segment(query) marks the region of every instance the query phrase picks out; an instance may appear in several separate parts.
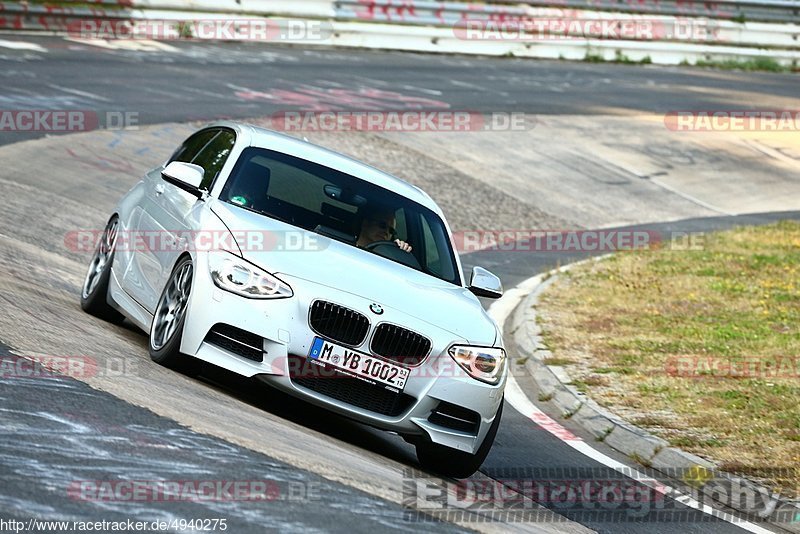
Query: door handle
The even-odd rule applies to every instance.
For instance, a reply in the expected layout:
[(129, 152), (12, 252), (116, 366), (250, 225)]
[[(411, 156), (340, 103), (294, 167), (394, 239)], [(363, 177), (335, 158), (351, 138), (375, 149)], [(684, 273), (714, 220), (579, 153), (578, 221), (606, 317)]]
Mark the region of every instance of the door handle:
[(162, 184), (157, 184), (155, 187), (155, 193), (158, 197), (159, 196), (164, 193), (165, 189), (165, 186)]

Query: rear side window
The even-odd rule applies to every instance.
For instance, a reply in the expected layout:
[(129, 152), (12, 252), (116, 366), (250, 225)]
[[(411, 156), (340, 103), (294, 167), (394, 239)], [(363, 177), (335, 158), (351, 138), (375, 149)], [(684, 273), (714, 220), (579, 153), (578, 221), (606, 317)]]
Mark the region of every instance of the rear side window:
[(191, 163), (193, 159), (219, 131), (215, 129), (210, 130), (204, 130), (196, 133), (189, 137), (176, 151), (169, 160), (169, 162), (175, 161)]
[(226, 130), (222, 130), (213, 137), (190, 162), (201, 166), (204, 170), (204, 177), (199, 188), (203, 189), (210, 189), (211, 185), (219, 174), (229, 155), (235, 142), (235, 136), (233, 132)]
[(210, 190), (211, 186), (221, 170), (230, 154), (236, 138), (233, 130), (214, 128), (195, 133), (186, 140), (170, 158), (169, 162), (176, 161), (196, 164), (204, 168), (204, 177), (199, 188)]

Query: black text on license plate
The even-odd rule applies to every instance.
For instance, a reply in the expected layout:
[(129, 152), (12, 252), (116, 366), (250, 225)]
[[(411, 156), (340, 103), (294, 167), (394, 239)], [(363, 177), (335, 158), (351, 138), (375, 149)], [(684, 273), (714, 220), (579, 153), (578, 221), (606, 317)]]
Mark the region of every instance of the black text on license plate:
[(409, 370), (401, 366), (381, 360), (370, 355), (354, 351), (326, 341), (316, 337), (309, 353), (309, 358), (325, 363), (354, 375), (366, 378), (402, 391), (409, 375)]

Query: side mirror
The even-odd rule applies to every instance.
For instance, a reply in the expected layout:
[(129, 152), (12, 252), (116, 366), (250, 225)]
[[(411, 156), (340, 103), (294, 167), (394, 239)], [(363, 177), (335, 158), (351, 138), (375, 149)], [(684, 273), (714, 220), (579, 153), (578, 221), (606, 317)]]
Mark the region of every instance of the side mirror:
[(164, 180), (199, 198), (203, 195), (200, 188), (204, 175), (204, 169), (198, 165), (183, 162), (173, 161), (167, 165), (161, 173)]
[(503, 290), (502, 283), (498, 277), (486, 269), (477, 266), (472, 268), (472, 273), (468, 289), (477, 296), (482, 297), (495, 299), (500, 298), (503, 294)]

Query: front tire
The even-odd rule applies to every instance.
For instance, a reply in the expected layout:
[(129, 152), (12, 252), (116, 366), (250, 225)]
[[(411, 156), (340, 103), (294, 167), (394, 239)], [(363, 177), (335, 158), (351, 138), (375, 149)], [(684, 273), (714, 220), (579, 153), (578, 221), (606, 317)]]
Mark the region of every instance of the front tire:
[(186, 316), (186, 311), (191, 290), (193, 275), (193, 264), (191, 258), (185, 256), (175, 266), (157, 304), (150, 330), (149, 341), (149, 351), (151, 359), (160, 364), (170, 367), (175, 367), (179, 365), (184, 357), (180, 352), (180, 347)]
[(119, 218), (115, 216), (108, 221), (105, 229), (98, 242), (87, 272), (81, 292), (81, 308), (92, 315), (116, 323), (121, 323), (125, 317), (108, 303), (108, 290), (119, 226)]
[(416, 451), (419, 462), (425, 469), (441, 475), (459, 479), (467, 478), (478, 470), (488, 455), (498, 430), (503, 410), (503, 402), (501, 401), (499, 408), (486, 436), (475, 454), (470, 454), (448, 447), (427, 441), (416, 444)]

